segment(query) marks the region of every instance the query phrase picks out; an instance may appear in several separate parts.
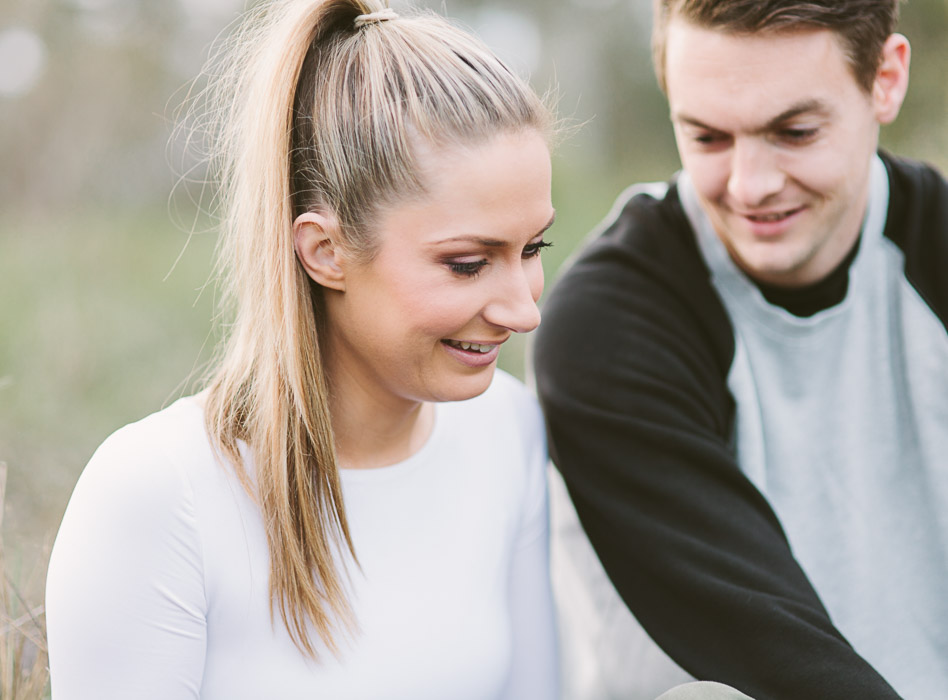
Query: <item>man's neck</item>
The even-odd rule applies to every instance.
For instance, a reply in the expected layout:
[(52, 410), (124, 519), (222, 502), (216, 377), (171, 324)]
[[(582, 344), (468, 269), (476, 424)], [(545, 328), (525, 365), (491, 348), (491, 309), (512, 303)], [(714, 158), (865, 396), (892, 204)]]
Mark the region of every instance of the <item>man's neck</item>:
[(860, 239), (858, 236), (850, 250), (841, 262), (824, 278), (811, 284), (798, 287), (779, 286), (753, 280), (767, 301), (772, 304), (783, 308), (797, 317), (809, 317), (821, 311), (839, 304), (845, 297), (848, 290), (849, 270), (859, 250)]

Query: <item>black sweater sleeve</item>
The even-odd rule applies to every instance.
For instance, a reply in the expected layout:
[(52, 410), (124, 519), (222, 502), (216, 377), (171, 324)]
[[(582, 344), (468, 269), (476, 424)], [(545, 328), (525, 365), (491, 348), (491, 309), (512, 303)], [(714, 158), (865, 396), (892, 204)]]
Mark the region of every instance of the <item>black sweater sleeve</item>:
[(725, 381), (734, 353), (733, 331), (672, 189), (664, 202), (642, 195), (632, 200), (609, 230), (592, 243), (551, 292), (535, 346), (536, 381), (550, 430), (551, 454), (566, 483), (582, 523), (616, 589), (648, 633), (681, 666), (698, 679), (725, 682), (760, 700), (879, 700), (899, 697), (880, 675), (854, 651), (834, 625), (792, 553), (770, 504), (739, 469), (731, 441), (734, 406)]

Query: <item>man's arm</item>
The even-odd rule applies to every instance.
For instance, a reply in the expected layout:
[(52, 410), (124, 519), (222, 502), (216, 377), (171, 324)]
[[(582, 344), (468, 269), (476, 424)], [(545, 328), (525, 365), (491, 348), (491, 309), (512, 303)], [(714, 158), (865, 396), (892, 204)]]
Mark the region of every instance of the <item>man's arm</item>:
[(556, 287), (546, 306), (536, 348), (537, 383), (551, 435), (551, 453), (566, 482), (581, 521), (615, 587), (646, 630), (673, 659), (696, 678), (724, 682), (760, 700), (811, 698), (898, 698), (886, 681), (853, 650), (830, 620), (820, 600), (794, 558), (779, 523), (767, 501), (739, 469), (730, 441), (733, 408), (725, 380), (734, 349), (729, 321), (712, 288), (696, 250), (684, 239), (659, 249), (641, 249), (628, 241), (636, 224), (621, 216), (614, 230), (594, 246)]

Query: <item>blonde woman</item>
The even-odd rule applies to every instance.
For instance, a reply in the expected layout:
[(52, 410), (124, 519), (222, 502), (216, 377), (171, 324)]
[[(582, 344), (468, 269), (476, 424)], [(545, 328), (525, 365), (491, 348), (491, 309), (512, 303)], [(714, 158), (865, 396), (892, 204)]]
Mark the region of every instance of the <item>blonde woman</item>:
[(433, 700), (548, 699), (558, 692), (555, 634), (547, 572), (547, 522), (542, 421), (534, 401), (515, 380), (494, 369), (499, 348), (513, 334), (534, 329), (543, 279), (539, 255), (554, 214), (550, 199), (549, 114), (535, 94), (475, 39), (433, 15), (400, 17), (382, 4), (365, 0), (300, 0), (267, 4), (247, 20), (218, 93), (229, 102), (222, 128), (223, 235), (220, 248), (234, 323), (207, 389), (117, 432), (100, 447), (79, 480), (57, 538), (48, 572), (47, 609), (53, 697), (135, 700), (300, 698)]

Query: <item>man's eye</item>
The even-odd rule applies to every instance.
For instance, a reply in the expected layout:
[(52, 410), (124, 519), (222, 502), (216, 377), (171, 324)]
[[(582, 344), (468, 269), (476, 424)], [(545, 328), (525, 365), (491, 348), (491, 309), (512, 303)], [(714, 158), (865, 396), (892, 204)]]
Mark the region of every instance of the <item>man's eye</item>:
[(783, 140), (792, 143), (804, 143), (813, 140), (819, 132), (819, 128), (789, 128), (781, 130), (780, 135)]
[(727, 135), (713, 132), (701, 132), (693, 137), (694, 142), (703, 147), (716, 147), (727, 143), (728, 139)]

